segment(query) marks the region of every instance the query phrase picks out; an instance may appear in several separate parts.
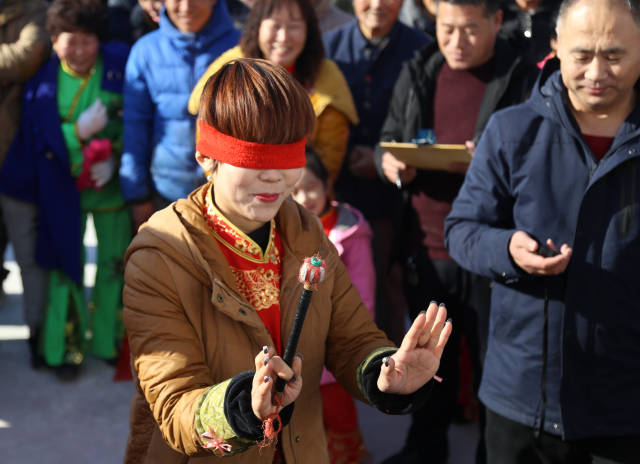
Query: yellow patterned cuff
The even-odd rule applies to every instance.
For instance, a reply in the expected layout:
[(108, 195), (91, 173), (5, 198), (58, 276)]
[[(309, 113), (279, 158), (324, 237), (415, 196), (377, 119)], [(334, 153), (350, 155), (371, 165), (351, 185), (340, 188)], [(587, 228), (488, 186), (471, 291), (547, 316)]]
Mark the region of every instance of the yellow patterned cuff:
[(195, 426), (202, 448), (210, 449), (218, 456), (230, 456), (244, 451), (253, 445), (255, 442), (238, 437), (228, 422), (224, 412), (224, 406), (227, 389), (233, 379), (232, 378), (213, 386), (203, 394), (200, 404), (196, 410), (195, 421)]
[(388, 347), (381, 347), (374, 350), (364, 359), (358, 367), (356, 372), (357, 386), (361, 394), (366, 398), (368, 397), (367, 393), (366, 393), (362, 384), (362, 375), (365, 370), (368, 366), (371, 361), (383, 353), (392, 352), (391, 355), (399, 348), (391, 346)]

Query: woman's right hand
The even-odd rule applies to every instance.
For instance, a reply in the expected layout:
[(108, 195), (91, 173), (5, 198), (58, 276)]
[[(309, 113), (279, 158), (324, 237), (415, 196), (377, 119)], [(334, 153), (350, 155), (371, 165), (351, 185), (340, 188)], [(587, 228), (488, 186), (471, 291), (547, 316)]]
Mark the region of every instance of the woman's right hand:
[(302, 365), (301, 357), (297, 355), (294, 357), (292, 369), (287, 365), (272, 347), (265, 346), (255, 358), (256, 372), (253, 379), (251, 394), (252, 409), (257, 418), (261, 420), (265, 419), (271, 414), (276, 413), (276, 405), (274, 401), (275, 387), (275, 381), (278, 376), (287, 381), (284, 390), (280, 407), (281, 409), (295, 401), (299, 395), (302, 388), (302, 379), (301, 375)]

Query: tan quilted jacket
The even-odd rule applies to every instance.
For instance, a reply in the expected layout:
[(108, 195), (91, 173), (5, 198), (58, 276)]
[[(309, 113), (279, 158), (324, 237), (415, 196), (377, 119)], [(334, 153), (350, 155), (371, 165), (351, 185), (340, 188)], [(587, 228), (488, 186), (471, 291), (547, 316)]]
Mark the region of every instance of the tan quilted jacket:
[[(125, 463), (209, 463), (223, 459), (229, 463), (272, 463), (273, 447), (259, 454), (256, 445), (237, 455), (219, 458), (202, 449), (194, 425), (194, 417), (201, 398), (208, 388), (245, 371), (254, 369), (254, 358), (263, 345), (274, 344), (257, 314), (236, 289), (231, 272), (201, 213), (203, 188), (155, 214), (136, 236), (127, 253), (124, 296), (124, 315), (139, 387), (132, 403), (131, 430)], [(281, 285), (281, 305), (283, 345), (287, 339), (301, 291), (297, 273), (304, 257), (319, 251), (326, 260), (328, 278), (313, 295), (297, 351), (303, 354), (303, 387), (289, 425), (283, 429), (281, 441), (286, 463), (329, 463), (323, 428), (319, 387), (323, 364), (327, 365), (341, 384), (350, 392), (360, 398), (355, 375), (358, 366), (373, 349), (393, 345), (376, 327), (332, 245), (325, 236), (318, 220), (292, 201), (286, 200), (276, 218), (284, 248)]]

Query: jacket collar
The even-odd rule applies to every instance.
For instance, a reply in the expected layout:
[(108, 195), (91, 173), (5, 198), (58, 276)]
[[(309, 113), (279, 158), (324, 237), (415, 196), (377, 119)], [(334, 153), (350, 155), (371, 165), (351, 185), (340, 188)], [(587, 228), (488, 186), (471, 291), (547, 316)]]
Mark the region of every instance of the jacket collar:
[[(575, 136), (580, 136), (580, 130), (570, 110), (570, 105), (559, 67), (559, 62), (556, 58), (548, 61), (542, 71), (531, 95), (530, 102), (537, 111), (544, 116), (560, 123)], [(625, 139), (629, 136), (635, 136), (640, 134), (640, 99), (638, 99), (634, 109), (623, 123), (616, 137), (614, 146), (619, 139)], [(636, 85), (637, 93), (640, 98), (640, 80)]]
[[(37, 86), (30, 88), (26, 97), (31, 100), (37, 114), (48, 114), (52, 116), (41, 120), (43, 132), (53, 151), (60, 158), (63, 163), (68, 163), (67, 149), (60, 129), (61, 123), (58, 113), (57, 104), (57, 78), (60, 61), (55, 52), (41, 70), (41, 77)], [(126, 58), (126, 53), (112, 53), (109, 45), (105, 46), (101, 45), (100, 54), (103, 60), (103, 73), (101, 77), (101, 88), (115, 92), (120, 93), (122, 87), (123, 77), (122, 72)], [(119, 55), (119, 62), (114, 58)], [(122, 44), (113, 44), (119, 46)]]
[[(564, 131), (576, 140), (584, 152), (588, 152), (589, 148), (583, 138), (579, 127), (571, 111), (566, 89), (562, 81), (562, 77), (559, 68), (559, 61), (555, 59), (547, 62), (540, 75), (528, 102), (533, 109), (544, 117), (561, 125)], [(628, 159), (640, 156), (640, 150), (634, 147), (621, 149), (631, 141), (640, 137), (640, 92), (638, 92), (636, 106), (620, 127), (609, 150), (612, 155), (607, 155), (598, 163), (588, 157), (595, 173), (589, 184), (593, 184)], [(638, 90), (640, 82), (635, 85)]]
[(229, 31), (234, 29), (232, 19), (228, 11), (225, 1), (218, 0), (214, 6), (209, 20), (199, 32), (195, 33), (188, 33), (182, 32), (176, 28), (169, 18), (166, 11), (166, 6), (162, 8), (160, 15), (159, 29), (173, 41), (179, 44), (183, 47), (194, 46), (197, 48), (205, 48), (211, 43), (226, 35)]
[(364, 232), (368, 227), (362, 214), (357, 210), (345, 203), (339, 203), (332, 200), (332, 206), (336, 209), (338, 217), (335, 226), (330, 232), (330, 236), (332, 239), (332, 243), (334, 237), (339, 240), (344, 240), (348, 238)]
[[(352, 25), (351, 32), (351, 44), (352, 48), (351, 52), (354, 57), (365, 57), (365, 49), (370, 45), (370, 41), (364, 37), (359, 27), (359, 21), (355, 20), (350, 24)], [(401, 32), (400, 22), (397, 19), (389, 33), (385, 38), (386, 39), (386, 44), (393, 42)], [(376, 47), (371, 57), (366, 60), (374, 62), (382, 51), (383, 48)]]
[(235, 291), (234, 278), (223, 254), (209, 230), (202, 212), (204, 188), (200, 187), (191, 193), (187, 199), (182, 199), (155, 213), (138, 232), (132, 241), (125, 255), (125, 264), (133, 252), (143, 249), (157, 250), (172, 263), (180, 267), (183, 272), (211, 291), (211, 302), (218, 310), (232, 319), (258, 330), (263, 327), (258, 315), (250, 310), (250, 306), (242, 296)]
[[(140, 249), (157, 249), (204, 286), (212, 289), (212, 303), (230, 317), (257, 329), (262, 329), (264, 326), (258, 315), (253, 312), (244, 298), (235, 291), (235, 281), (224, 256), (209, 231), (209, 227), (202, 213), (204, 185), (191, 193), (187, 199), (181, 199), (153, 215), (134, 238), (125, 256), (125, 263), (133, 252)], [(318, 219), (288, 198), (282, 205), (275, 219), (280, 232), (284, 251), (281, 290), (281, 304), (283, 344), (286, 340), (292, 316), (291, 311), (295, 311), (295, 299), (298, 294), (297, 272), (284, 273), (285, 269), (298, 269), (304, 258), (318, 252), (324, 256), (328, 250), (319, 250), (313, 246), (322, 241), (324, 233)], [(245, 308), (245, 314), (238, 312), (238, 306)]]

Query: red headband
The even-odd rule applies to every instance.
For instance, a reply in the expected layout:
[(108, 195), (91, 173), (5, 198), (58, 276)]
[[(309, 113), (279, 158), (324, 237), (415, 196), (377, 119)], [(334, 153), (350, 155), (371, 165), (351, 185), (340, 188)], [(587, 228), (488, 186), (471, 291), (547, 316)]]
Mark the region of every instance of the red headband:
[(244, 141), (222, 133), (202, 120), (198, 120), (198, 127), (199, 133), (196, 148), (202, 155), (237, 167), (253, 169), (290, 169), (304, 167), (306, 163), (305, 156), (305, 139), (289, 144), (266, 144)]

